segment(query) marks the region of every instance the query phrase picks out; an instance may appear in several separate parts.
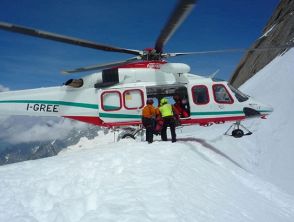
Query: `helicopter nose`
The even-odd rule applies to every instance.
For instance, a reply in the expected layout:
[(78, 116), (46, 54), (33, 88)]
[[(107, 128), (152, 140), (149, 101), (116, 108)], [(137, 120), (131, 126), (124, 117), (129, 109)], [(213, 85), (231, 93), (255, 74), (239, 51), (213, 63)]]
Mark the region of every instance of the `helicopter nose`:
[(261, 111), (260, 109), (260, 116), (262, 119), (266, 119), (267, 116), (271, 114), (274, 110), (273, 107), (272, 107), (268, 105), (264, 105), (260, 107)]
[(243, 110), (247, 118), (253, 117), (257, 117), (259, 116), (263, 118), (268, 115), (272, 113), (274, 109), (273, 108), (273, 107), (259, 103), (251, 103), (250, 102), (249, 107), (244, 107)]
[(266, 105), (264, 105), (260, 107), (260, 112), (262, 116), (263, 114), (263, 116), (271, 114), (274, 110), (272, 106)]

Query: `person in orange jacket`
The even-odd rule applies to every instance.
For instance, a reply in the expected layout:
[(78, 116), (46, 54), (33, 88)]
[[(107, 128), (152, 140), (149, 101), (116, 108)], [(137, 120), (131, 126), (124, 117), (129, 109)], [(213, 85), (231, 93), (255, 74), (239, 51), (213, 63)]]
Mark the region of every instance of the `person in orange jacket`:
[(153, 100), (149, 98), (148, 98), (145, 106), (142, 111), (142, 123), (146, 130), (146, 142), (147, 140), (149, 144), (153, 142), (153, 135), (156, 123), (156, 116), (158, 112), (153, 105)]

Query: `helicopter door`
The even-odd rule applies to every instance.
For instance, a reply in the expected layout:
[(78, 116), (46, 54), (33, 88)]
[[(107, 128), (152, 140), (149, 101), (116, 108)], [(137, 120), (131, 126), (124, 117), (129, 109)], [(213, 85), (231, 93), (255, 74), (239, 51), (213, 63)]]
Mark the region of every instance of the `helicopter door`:
[(191, 117), (196, 120), (201, 122), (202, 120), (200, 119), (205, 119), (210, 118), (210, 116), (212, 109), (211, 100), (209, 92), (209, 88), (205, 85), (193, 85), (191, 88), (190, 93), (191, 91), (190, 101)]
[(146, 94), (146, 90), (142, 87), (138, 87), (136, 88), (131, 88), (103, 90), (100, 93), (100, 98), (99, 117), (106, 123), (129, 122), (130, 124), (135, 123), (141, 120), (141, 111), (144, 106), (144, 99)]

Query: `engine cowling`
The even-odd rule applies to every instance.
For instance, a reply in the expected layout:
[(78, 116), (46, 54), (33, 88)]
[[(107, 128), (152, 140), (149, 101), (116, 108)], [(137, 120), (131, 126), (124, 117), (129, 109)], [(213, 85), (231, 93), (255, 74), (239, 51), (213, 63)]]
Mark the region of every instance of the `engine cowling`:
[(163, 64), (160, 66), (160, 70), (164, 72), (177, 74), (182, 73), (180, 74), (185, 73), (189, 73), (191, 69), (189, 65), (182, 63), (165, 63), (167, 64)]

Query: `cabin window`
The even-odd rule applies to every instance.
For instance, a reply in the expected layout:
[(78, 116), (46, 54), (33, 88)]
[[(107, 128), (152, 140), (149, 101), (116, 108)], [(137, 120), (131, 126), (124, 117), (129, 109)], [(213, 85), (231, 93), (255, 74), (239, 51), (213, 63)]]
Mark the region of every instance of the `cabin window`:
[(220, 84), (216, 84), (214, 85), (213, 86), (213, 92), (215, 101), (218, 103), (228, 104), (232, 104), (234, 102), (233, 99), (224, 85)]
[(192, 90), (193, 100), (195, 104), (200, 105), (204, 105), (209, 103), (209, 95), (207, 87), (204, 85), (197, 85), (192, 88)]
[(121, 104), (121, 96), (120, 92), (116, 91), (110, 91), (102, 93), (101, 98), (102, 109), (105, 111), (113, 111), (120, 110), (122, 105)]
[(126, 109), (139, 109), (143, 107), (144, 106), (143, 93), (141, 90), (137, 89), (132, 89), (134, 90), (127, 90), (123, 93), (124, 103)]

